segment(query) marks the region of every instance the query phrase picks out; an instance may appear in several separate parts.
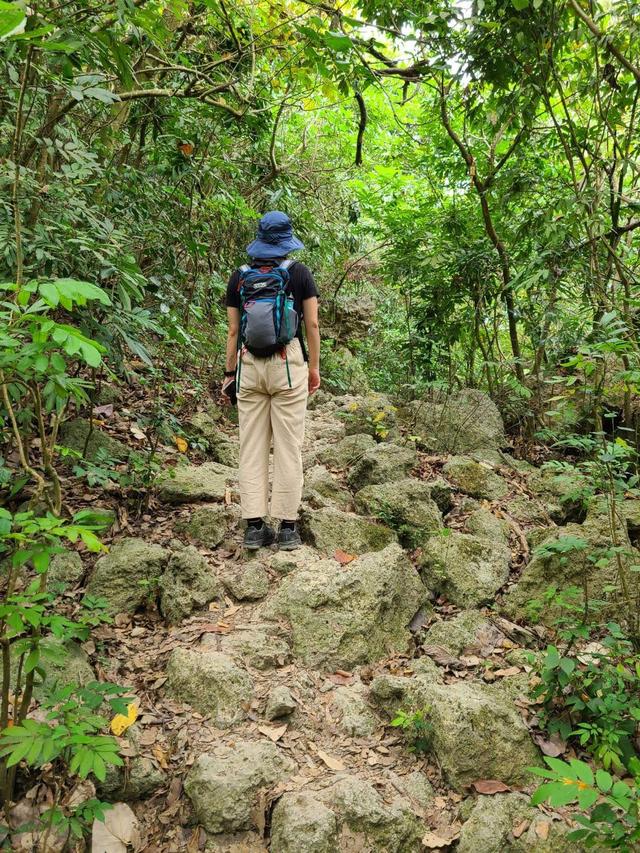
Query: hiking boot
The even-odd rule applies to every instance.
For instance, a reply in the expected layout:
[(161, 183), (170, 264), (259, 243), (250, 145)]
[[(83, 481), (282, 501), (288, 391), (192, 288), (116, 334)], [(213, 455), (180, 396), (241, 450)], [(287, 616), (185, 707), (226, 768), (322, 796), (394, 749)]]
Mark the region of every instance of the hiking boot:
[(246, 528), (244, 535), (244, 547), (248, 550), (256, 550), (262, 547), (271, 545), (275, 539), (275, 531), (263, 521), (260, 527), (251, 525)]
[(292, 526), (281, 526), (278, 535), (278, 546), (280, 550), (294, 550), (302, 546), (301, 538), (296, 525)]

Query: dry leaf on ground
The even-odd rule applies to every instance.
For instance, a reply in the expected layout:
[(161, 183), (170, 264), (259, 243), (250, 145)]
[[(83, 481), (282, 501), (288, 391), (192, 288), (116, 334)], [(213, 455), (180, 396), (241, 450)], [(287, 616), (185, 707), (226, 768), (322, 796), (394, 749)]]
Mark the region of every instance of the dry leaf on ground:
[(319, 749), (317, 752), (318, 757), (331, 769), (335, 771), (341, 771), (345, 770), (345, 766), (341, 760)]
[(491, 795), (498, 793), (507, 792), (511, 790), (509, 786), (498, 780), (479, 780), (472, 783), (473, 788), (480, 794)]
[(341, 565), (345, 565), (351, 562), (356, 559), (356, 555), (349, 554), (338, 548), (334, 553), (334, 557)]
[(440, 831), (436, 832), (428, 831), (422, 839), (422, 845), (429, 849), (437, 849), (447, 847), (451, 845), (453, 841), (459, 837), (459, 830), (455, 829)]
[(129, 806), (124, 803), (117, 803), (105, 813), (105, 821), (94, 820), (92, 831), (92, 842), (91, 853), (126, 853), (130, 846), (134, 847), (139, 844), (138, 820)]
[(530, 825), (530, 820), (524, 820), (521, 822), (512, 829), (512, 834), (516, 839), (521, 837)]
[(110, 727), (113, 734), (117, 736), (121, 736), (136, 720), (138, 715), (138, 702), (133, 702), (128, 705), (127, 715), (119, 714), (115, 715), (111, 722)]
[(541, 840), (545, 840), (548, 838), (550, 829), (550, 821), (542, 820), (535, 823), (535, 830), (536, 834)]
[(266, 736), (275, 743), (282, 737), (288, 728), (288, 724), (284, 724), (284, 725), (276, 727), (264, 725), (258, 726), (258, 731)]
[(567, 744), (556, 734), (547, 739), (543, 736), (537, 733), (533, 738), (536, 743), (545, 755), (553, 757), (557, 757), (563, 754), (567, 748)]

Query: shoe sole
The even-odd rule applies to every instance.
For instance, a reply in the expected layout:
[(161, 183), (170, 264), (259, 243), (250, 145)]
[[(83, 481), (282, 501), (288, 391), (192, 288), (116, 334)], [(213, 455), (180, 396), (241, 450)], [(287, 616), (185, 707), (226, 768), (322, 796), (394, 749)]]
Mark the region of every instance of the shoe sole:
[(279, 550), (290, 551), (298, 549), (302, 546), (302, 542), (292, 542), (290, 543), (279, 544)]
[(275, 539), (271, 539), (273, 540), (267, 542), (247, 544), (243, 543), (243, 547), (247, 550), (252, 551), (258, 550), (263, 547), (269, 547), (274, 544)]

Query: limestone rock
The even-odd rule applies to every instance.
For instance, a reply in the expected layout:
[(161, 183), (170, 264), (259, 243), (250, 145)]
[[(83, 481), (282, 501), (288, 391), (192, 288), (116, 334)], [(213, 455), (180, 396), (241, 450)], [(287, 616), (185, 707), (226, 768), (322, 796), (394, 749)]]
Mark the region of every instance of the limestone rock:
[(236, 482), (237, 474), (235, 469), (213, 462), (209, 462), (201, 465), (194, 465), (186, 464), (177, 466), (169, 473), (160, 478), (158, 485), (158, 492), (160, 499), (168, 503), (175, 504), (204, 501), (222, 501), (228, 488)]
[(546, 466), (540, 469), (534, 469), (527, 475), (527, 485), (536, 496), (543, 502), (548, 513), (553, 521), (562, 524), (568, 521), (580, 521), (584, 516), (585, 506), (591, 494), (591, 489), (585, 475), (576, 469), (566, 465), (561, 469)]
[(485, 449), (499, 449), (506, 444), (503, 420), (493, 401), (483, 392), (472, 389), (465, 389), (454, 395), (439, 394), (432, 400), (415, 400), (403, 412), (403, 419), (411, 434), (419, 435), (419, 445), (424, 449), (440, 453), (464, 453)]
[[(530, 806), (528, 798), (520, 793), (508, 793), (491, 796), (481, 796), (475, 801), (468, 818), (462, 828), (458, 845), (458, 853), (504, 853), (509, 850), (513, 853), (576, 853), (578, 847), (566, 837), (571, 828), (561, 821), (553, 820), (537, 809)], [(530, 822), (523, 834), (517, 839), (513, 836), (513, 829), (526, 820)], [(543, 824), (549, 824), (548, 838), (543, 839), (544, 829)]]
[(288, 687), (281, 685), (272, 688), (269, 692), (265, 709), (265, 716), (267, 720), (272, 720), (287, 716), (293, 713), (297, 708), (297, 704)]
[(48, 571), (48, 579), (49, 583), (54, 584), (60, 583), (72, 587), (78, 586), (84, 575), (84, 567), (80, 556), (78, 552), (69, 550), (65, 550), (64, 552), (54, 555), (50, 563)]
[(222, 586), (208, 562), (193, 546), (183, 546), (173, 551), (167, 567), (159, 582), (160, 594), (160, 610), (170, 624), (177, 624), (197, 609), (203, 608), (222, 595)]
[(496, 647), (500, 645), (505, 636), (485, 617), (477, 610), (464, 610), (451, 619), (434, 623), (429, 629), (424, 640), (424, 646), (440, 646), (455, 656), (459, 656), (464, 653), (486, 656)]
[(61, 443), (75, 451), (82, 454), (87, 443), (87, 448), (84, 458), (93, 462), (99, 461), (99, 457), (104, 454), (107, 458), (121, 461), (127, 459), (131, 453), (131, 449), (124, 443), (114, 438), (95, 424), (87, 442), (90, 431), (90, 421), (83, 418), (76, 418), (64, 423), (61, 430)]
[(348, 485), (355, 490), (361, 489), (368, 485), (386, 483), (404, 479), (412, 468), (417, 464), (417, 455), (415, 449), (391, 444), (379, 444), (367, 451), (351, 465), (347, 478)]
[[(47, 637), (41, 643), (41, 660), (40, 664), (45, 671), (44, 680), (37, 672), (34, 681), (34, 695), (39, 699), (59, 689), (72, 685), (83, 687), (97, 679), (93, 671), (86, 653), (78, 643), (71, 641), (65, 643), (53, 637)], [(12, 683), (15, 684), (16, 671), (12, 678)]]
[(228, 565), (223, 569), (222, 582), (227, 590), (238, 600), (258, 600), (263, 598), (267, 595), (269, 588), (269, 577), (263, 565), (256, 561), (248, 561), (240, 565)]
[(296, 768), (294, 762), (271, 742), (263, 741), (236, 741), (233, 747), (220, 747), (215, 754), (200, 754), (187, 775), (184, 785), (185, 791), (192, 803), (197, 820), (209, 832), (215, 833), (245, 830), (256, 826), (255, 808), (260, 790), (278, 784), (294, 773)]
[(300, 519), (300, 529), (303, 539), (325, 554), (333, 555), (337, 548), (351, 554), (360, 554), (383, 549), (395, 540), (395, 534), (388, 527), (332, 507), (327, 507), (315, 510), (303, 510)]
[(406, 795), (418, 803), (423, 809), (427, 809), (431, 806), (436, 795), (434, 788), (427, 776), (422, 771), (414, 771), (404, 776), (399, 776), (394, 774), (394, 781), (398, 787), (405, 791)]
[(344, 297), (339, 296), (328, 304), (325, 317), (323, 312), (323, 318), (329, 332), (329, 337), (334, 337), (337, 342), (347, 344), (351, 341), (362, 341), (368, 335), (376, 313), (376, 304), (374, 299), (365, 293), (356, 297), (352, 296)]
[(379, 851), (379, 853), (410, 853), (422, 850), (421, 839), (424, 833), (421, 820), (399, 799), (387, 805), (370, 783), (348, 774), (339, 774), (335, 783), (320, 793), (318, 797), (332, 809), (344, 823), (341, 835), (345, 849)]
[(345, 437), (341, 440), (329, 447), (321, 451), (318, 455), (318, 460), (322, 463), (329, 466), (341, 469), (345, 469), (353, 463), (358, 461), (367, 451), (375, 447), (375, 441), (369, 434), (354, 434)]
[(142, 799), (153, 794), (167, 782), (166, 773), (156, 767), (151, 758), (141, 753), (140, 736), (143, 732), (138, 725), (134, 723), (126, 732), (124, 736), (131, 748), (135, 751), (134, 755), (128, 757), (127, 768), (108, 764), (105, 781), (98, 784), (98, 792), (102, 798), (112, 802), (123, 800), (135, 800)]
[(220, 504), (208, 504), (194, 508), (187, 517), (178, 519), (175, 525), (176, 531), (186, 533), (192, 540), (206, 548), (212, 549), (222, 543), (228, 534), (231, 526), (240, 520), (240, 508), (235, 504)]
[(304, 566), (308, 566), (322, 558), (314, 548), (304, 545), (294, 551), (277, 551), (271, 554), (267, 558), (267, 564), (271, 570), (275, 571), (280, 575), (286, 575), (298, 568)]
[(544, 504), (540, 501), (528, 497), (524, 495), (518, 495), (509, 500), (508, 509), (509, 515), (522, 525), (531, 526), (550, 526), (551, 522), (550, 516)]
[[(474, 535), (499, 543), (507, 544), (509, 540), (510, 526), (508, 522), (496, 516), (488, 509), (478, 504), (477, 506), (473, 507), (465, 522), (465, 526), (468, 532)], [(469, 507), (464, 504), (463, 508), (466, 512)], [(469, 504), (476, 504), (476, 501), (469, 501)]]
[(376, 516), (397, 532), (402, 546), (413, 549), (422, 546), (433, 532), (442, 529), (443, 525), (441, 512), (431, 496), (431, 488), (429, 484), (416, 479), (409, 478), (398, 481), (366, 486), (355, 495), (356, 506), (360, 512)]
[(423, 570), (421, 573), (428, 588), (443, 594), (453, 603), (461, 607), (473, 607), (492, 602), (497, 591), (504, 585), (508, 578), (511, 553), (506, 545), (479, 537), (452, 531), (446, 536), (434, 536), (426, 542), (420, 561)]
[(227, 635), (213, 635), (207, 634), (203, 637), (202, 646), (206, 648), (219, 648), (223, 652), (231, 657), (257, 669), (264, 670), (284, 665), (290, 660), (291, 652), (287, 639), (277, 635), (273, 626), (267, 625), (253, 624), (247, 627), (238, 627)]
[(342, 509), (348, 509), (352, 501), (351, 495), (328, 469), (321, 465), (315, 465), (305, 473), (303, 496), (304, 500), (313, 503), (315, 502), (318, 506), (335, 505)]
[(286, 617), (291, 624), (294, 654), (310, 666), (321, 667), (347, 668), (381, 658), (392, 651), (405, 648), (409, 638), (407, 625), (426, 598), (426, 592), (414, 568), (398, 545), (392, 545), (378, 553), (367, 554), (343, 566), (331, 559), (320, 561), (308, 569), (301, 568), (284, 578), (275, 594), (264, 604), (264, 614), (269, 618)]
[(159, 545), (136, 538), (126, 538), (111, 546), (110, 552), (98, 559), (86, 590), (87, 594), (105, 598), (108, 602), (110, 610), (115, 613), (132, 613), (155, 597), (160, 577), (169, 560), (170, 552)]
[(271, 853), (334, 853), (340, 849), (338, 839), (338, 824), (333, 812), (309, 792), (286, 792), (277, 803), (272, 816)]
[(504, 497), (508, 491), (508, 484), (493, 471), (488, 463), (479, 462), (469, 457), (455, 456), (444, 465), (443, 472), (457, 489), (473, 497), (494, 500)]
[(347, 435), (362, 434), (368, 434), (380, 441), (384, 440), (396, 434), (396, 408), (387, 397), (381, 394), (370, 394), (370, 395), (347, 398), (337, 411), (336, 416), (342, 418), (345, 422)]
[[(563, 527), (551, 529), (533, 553), (530, 561), (514, 587), (505, 597), (503, 611), (513, 619), (526, 619), (529, 603), (534, 600), (541, 601), (546, 590), (553, 585), (560, 590), (571, 586), (581, 588), (586, 577), (590, 598), (613, 602), (607, 587), (618, 584), (614, 557), (603, 566), (597, 566), (586, 558), (588, 554), (609, 549), (611, 545), (611, 534), (608, 519), (595, 504), (583, 524), (569, 524)], [(620, 544), (628, 550), (620, 556), (626, 566), (639, 562), (631, 547), (624, 519), (618, 519), (617, 531)], [(545, 604), (538, 618), (546, 624), (551, 624), (558, 614), (558, 608), (551, 604)], [(555, 553), (545, 550), (547, 546), (566, 543), (564, 553)], [(570, 548), (571, 542), (587, 544), (577, 549)], [(607, 611), (611, 615), (614, 604), (612, 603)]]
[(167, 689), (172, 696), (180, 701), (190, 705), (201, 714), (211, 715), (215, 725), (221, 728), (230, 727), (246, 717), (245, 705), (250, 702), (253, 691), (253, 683), (246, 671), (237, 666), (229, 656), (219, 652), (177, 647), (171, 654), (167, 667)]
[(267, 843), (257, 831), (238, 832), (240, 833), (210, 835), (207, 840), (204, 849), (206, 853), (268, 853)]
[(339, 727), (352, 737), (366, 737), (374, 732), (379, 726), (379, 722), (366, 702), (362, 685), (346, 685), (337, 687), (333, 696), (333, 705), (340, 715)]
[(424, 678), (420, 686), (420, 696), (433, 728), (433, 749), (448, 783), (457, 790), (479, 779), (496, 779), (509, 784), (525, 784), (531, 780), (527, 768), (535, 765), (541, 760), (521, 716), (513, 702), (499, 686), (472, 683), (467, 681), (448, 684), (429, 683)]

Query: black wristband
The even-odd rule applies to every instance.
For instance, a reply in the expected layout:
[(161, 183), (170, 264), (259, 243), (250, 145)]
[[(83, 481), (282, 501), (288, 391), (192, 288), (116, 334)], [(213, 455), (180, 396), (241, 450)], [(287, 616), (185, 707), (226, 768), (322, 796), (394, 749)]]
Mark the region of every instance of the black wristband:
[(224, 374), (225, 377), (230, 377), (235, 376), (236, 372), (235, 368), (234, 370), (230, 371), (225, 371)]

